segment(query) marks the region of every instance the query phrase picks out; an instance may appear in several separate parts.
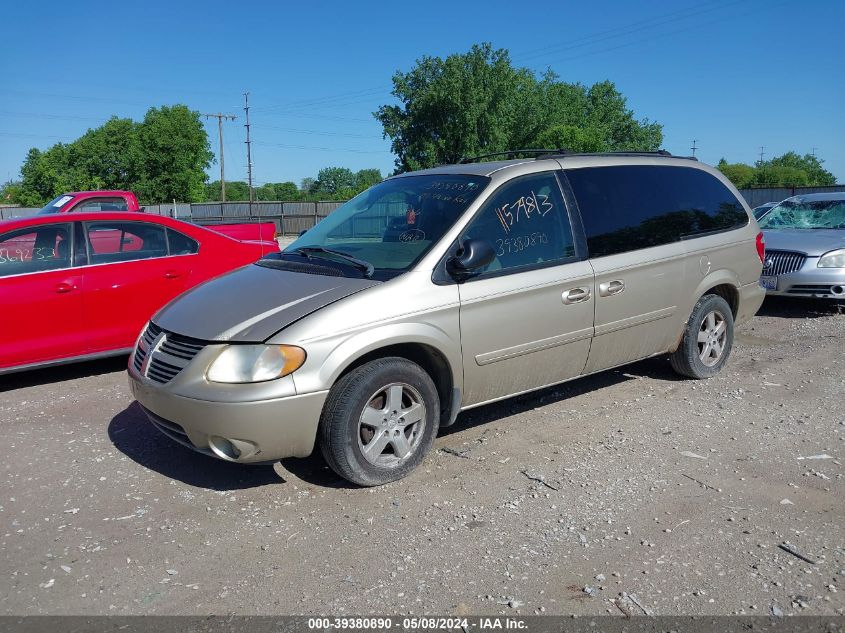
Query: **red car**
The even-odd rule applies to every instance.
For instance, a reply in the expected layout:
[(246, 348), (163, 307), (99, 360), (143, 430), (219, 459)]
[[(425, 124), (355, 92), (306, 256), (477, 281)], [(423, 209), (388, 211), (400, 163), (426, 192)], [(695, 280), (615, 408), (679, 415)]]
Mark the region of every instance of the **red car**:
[[(133, 192), (121, 190), (100, 190), (94, 191), (70, 192), (59, 195), (38, 211), (38, 215), (44, 215), (73, 212), (110, 211), (144, 211)], [(219, 224), (207, 225), (210, 229), (238, 240), (272, 240), (277, 236), (274, 222), (253, 222), (245, 223), (229, 222)]]
[(241, 242), (199, 226), (164, 217), (130, 212), (80, 212), (70, 216), (49, 214), (0, 222), (0, 374), (42, 366), (129, 352), (144, 324), (158, 309), (185, 290), (218, 275), (256, 260), (266, 253), (279, 250), (276, 242)]

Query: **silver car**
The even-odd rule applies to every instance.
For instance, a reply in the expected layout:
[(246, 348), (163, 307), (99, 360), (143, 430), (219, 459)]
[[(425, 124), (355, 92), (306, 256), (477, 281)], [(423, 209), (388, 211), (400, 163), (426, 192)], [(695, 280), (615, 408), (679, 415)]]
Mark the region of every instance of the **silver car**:
[(760, 284), (772, 295), (834, 299), (845, 299), (845, 192), (800, 195), (789, 198), (778, 204), (759, 221), (765, 235), (766, 253)]
[(452, 425), (460, 411), (664, 353), (679, 374), (702, 379), (719, 372), (730, 355), (735, 325), (753, 317), (765, 295), (759, 283), (763, 244), (756, 222), (733, 186), (717, 171), (694, 160), (659, 154), (553, 154), (527, 159), (446, 166), (391, 177), (345, 204), (281, 252), (192, 289), (156, 314), (140, 336), (129, 363), (129, 382), (135, 397), (159, 431), (191, 449), (232, 462), (257, 463), (310, 455), (316, 445), (336, 473), (359, 485), (376, 485), (404, 477), (423, 460), (440, 428)]

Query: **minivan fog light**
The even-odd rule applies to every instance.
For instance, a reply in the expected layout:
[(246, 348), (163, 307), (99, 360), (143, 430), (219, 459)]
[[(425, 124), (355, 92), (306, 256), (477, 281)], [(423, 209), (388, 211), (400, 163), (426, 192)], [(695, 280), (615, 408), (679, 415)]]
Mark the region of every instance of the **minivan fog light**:
[(223, 350), (211, 364), (207, 372), (208, 381), (223, 383), (250, 383), (268, 381), (288, 375), (297, 369), (304, 363), (306, 355), (304, 350), (298, 347), (283, 345), (230, 345)]

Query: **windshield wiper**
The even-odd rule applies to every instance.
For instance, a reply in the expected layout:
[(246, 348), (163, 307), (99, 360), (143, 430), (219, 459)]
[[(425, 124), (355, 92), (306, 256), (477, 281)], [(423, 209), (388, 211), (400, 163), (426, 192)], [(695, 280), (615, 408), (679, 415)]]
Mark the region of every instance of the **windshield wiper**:
[[(375, 270), (372, 264), (341, 251), (326, 248), (318, 246), (304, 246), (286, 252), (299, 253), (306, 257), (316, 256), (319, 257), (319, 254), (327, 254), (339, 257), (363, 272), (367, 278), (371, 277)], [(320, 259), (331, 259), (323, 257)]]

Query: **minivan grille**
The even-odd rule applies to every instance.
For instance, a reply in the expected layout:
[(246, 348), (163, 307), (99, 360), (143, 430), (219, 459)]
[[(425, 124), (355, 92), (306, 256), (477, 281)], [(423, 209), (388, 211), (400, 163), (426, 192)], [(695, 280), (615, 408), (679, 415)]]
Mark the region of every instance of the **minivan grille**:
[(159, 384), (164, 384), (175, 378), (206, 345), (205, 342), (166, 331), (150, 322), (139, 339), (134, 355), (133, 364), (137, 372)]
[(773, 276), (786, 274), (794, 272), (802, 268), (806, 259), (806, 254), (791, 251), (771, 250), (766, 250), (762, 275)]

